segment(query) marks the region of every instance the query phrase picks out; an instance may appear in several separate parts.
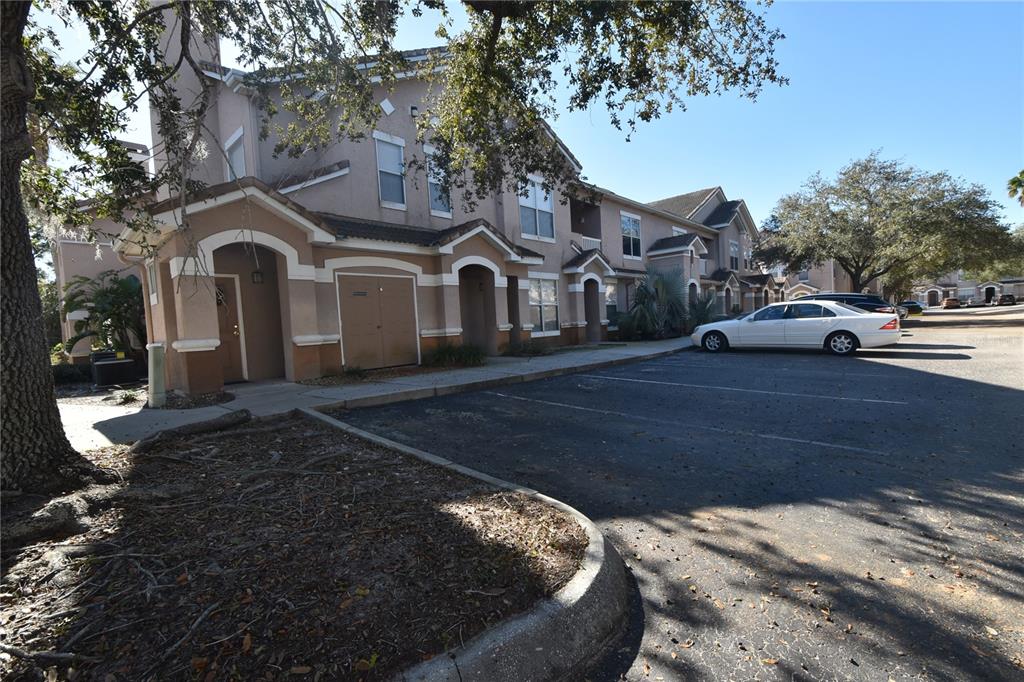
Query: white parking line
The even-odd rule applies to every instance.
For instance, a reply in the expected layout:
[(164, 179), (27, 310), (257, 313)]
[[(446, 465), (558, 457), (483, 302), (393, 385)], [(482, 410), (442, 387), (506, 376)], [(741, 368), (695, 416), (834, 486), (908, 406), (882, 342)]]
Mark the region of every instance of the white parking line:
[(682, 426), (688, 429), (701, 430), (760, 439), (795, 443), (805, 445), (809, 445), (880, 456), (889, 457), (889, 453), (870, 449), (825, 442), (733, 429), (722, 428), (693, 423), (681, 422), (677, 420), (667, 421), (639, 415), (556, 402), (529, 398), (491, 391), (485, 391), (484, 393), (499, 397), (551, 406), (631, 419), (675, 426)]
[[(676, 367), (681, 368), (704, 369), (718, 371), (724, 368), (739, 369), (745, 372), (754, 371), (777, 373), (782, 372), (794, 372), (820, 374), (820, 370), (812, 368), (807, 369), (788, 367), (760, 367), (748, 365), (738, 366), (731, 366), (727, 364), (706, 364), (647, 361), (643, 363), (643, 367), (655, 366), (660, 367)], [(900, 379), (892, 374), (876, 373), (847, 372), (839, 370), (839, 375), (843, 377), (860, 377), (883, 378), (895, 380)]]
[(900, 405), (908, 405), (906, 401), (899, 401), (843, 397), (819, 394), (811, 394), (741, 388), (673, 382), (660, 381), (599, 375), (582, 374), (576, 376), (607, 380), (651, 384), (713, 390), (796, 397), (874, 403)]

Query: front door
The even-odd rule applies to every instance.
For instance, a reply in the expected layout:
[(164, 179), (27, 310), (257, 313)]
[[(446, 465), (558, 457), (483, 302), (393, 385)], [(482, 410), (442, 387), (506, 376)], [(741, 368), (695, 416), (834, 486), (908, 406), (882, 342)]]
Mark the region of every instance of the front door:
[(238, 306), (238, 297), (234, 279), (227, 277), (215, 277), (220, 344), (218, 348), (225, 383), (245, 381), (245, 372), (242, 359), (241, 336), (241, 321)]
[(763, 346), (782, 345), (786, 341), (785, 330), (785, 313), (787, 306), (781, 305), (776, 305), (763, 309), (739, 322), (738, 327), (740, 345)]

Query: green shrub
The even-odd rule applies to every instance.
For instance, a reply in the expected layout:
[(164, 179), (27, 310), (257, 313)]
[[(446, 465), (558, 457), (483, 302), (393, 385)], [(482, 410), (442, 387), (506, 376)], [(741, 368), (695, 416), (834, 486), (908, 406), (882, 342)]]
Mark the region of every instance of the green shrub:
[(121, 405), (130, 404), (138, 401), (139, 397), (138, 392), (134, 390), (126, 390), (121, 392), (117, 396), (117, 402)]
[(360, 381), (366, 378), (368, 371), (361, 367), (352, 365), (346, 365), (343, 371), (343, 375), (347, 378), (353, 380)]
[[(679, 335), (686, 329), (688, 313), (682, 269), (677, 268), (662, 270), (649, 266), (646, 273), (637, 283), (629, 313), (631, 332), (636, 336), (647, 339), (665, 338)], [(619, 319), (619, 329), (622, 337), (623, 320)]]
[(508, 354), (515, 356), (528, 357), (551, 355), (553, 351), (552, 345), (532, 338), (522, 343)]
[(54, 383), (58, 385), (86, 382), (91, 382), (92, 378), (91, 373), (90, 366), (86, 365), (75, 365), (67, 363), (60, 363), (51, 365)]
[(457, 345), (444, 344), (425, 356), (423, 364), (434, 367), (465, 367), (480, 366), (484, 364), (486, 355), (483, 349), (477, 346), (469, 344)]
[(704, 293), (689, 301), (689, 309), (687, 331), (690, 332), (700, 325), (709, 323), (714, 319), (715, 315), (716, 297), (714, 292)]

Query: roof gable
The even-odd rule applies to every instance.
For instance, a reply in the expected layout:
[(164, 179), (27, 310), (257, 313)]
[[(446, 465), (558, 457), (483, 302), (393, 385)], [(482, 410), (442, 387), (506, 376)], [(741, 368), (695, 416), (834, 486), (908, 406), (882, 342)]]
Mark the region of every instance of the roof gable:
[(707, 188), (654, 201), (648, 203), (648, 205), (662, 210), (677, 214), (683, 217), (689, 218), (720, 188), (716, 187)]

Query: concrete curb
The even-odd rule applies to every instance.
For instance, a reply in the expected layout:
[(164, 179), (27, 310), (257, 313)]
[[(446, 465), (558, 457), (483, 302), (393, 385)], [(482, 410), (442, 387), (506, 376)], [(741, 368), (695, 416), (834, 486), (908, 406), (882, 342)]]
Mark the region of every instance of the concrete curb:
[(622, 560), (610, 543), (591, 520), (569, 505), (532, 490), (474, 470), (429, 453), (362, 430), (309, 408), (302, 408), (301, 412), (350, 434), (495, 486), (531, 496), (571, 515), (587, 534), (589, 541), (580, 569), (562, 589), (527, 612), (511, 618), (480, 634), (460, 649), (409, 668), (392, 678), (394, 682), (523, 682), (564, 679), (597, 657), (608, 640), (615, 635), (627, 614), (629, 585)]
[(315, 404), (316, 409), (326, 410), (337, 409), (352, 409), (378, 406), (411, 400), (448, 395), (517, 383), (528, 382), (575, 373), (591, 371), (607, 367), (629, 364), (659, 358), (694, 349), (693, 345), (681, 348), (676, 348), (645, 355), (622, 357), (579, 365), (555, 368), (524, 374), (515, 374), (504, 377), (495, 377), (457, 384), (450, 384), (431, 387), (418, 387), (383, 394)]

